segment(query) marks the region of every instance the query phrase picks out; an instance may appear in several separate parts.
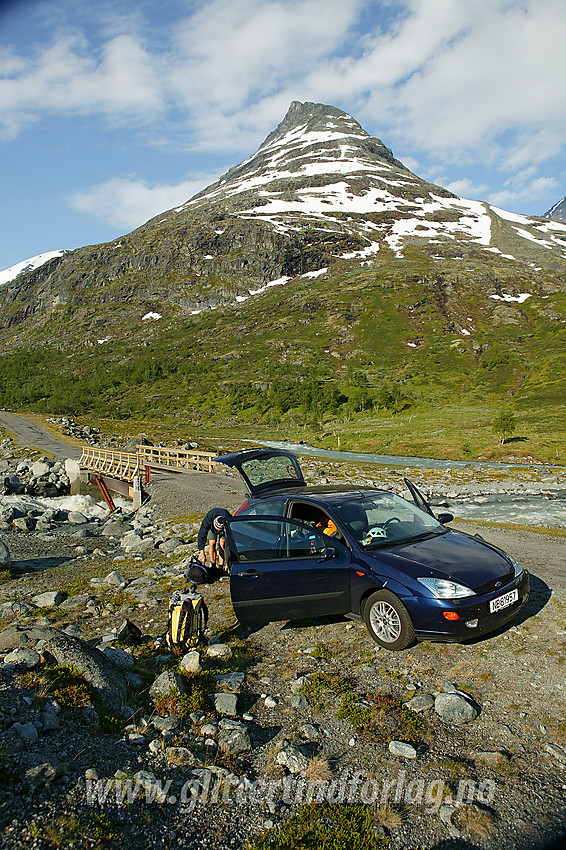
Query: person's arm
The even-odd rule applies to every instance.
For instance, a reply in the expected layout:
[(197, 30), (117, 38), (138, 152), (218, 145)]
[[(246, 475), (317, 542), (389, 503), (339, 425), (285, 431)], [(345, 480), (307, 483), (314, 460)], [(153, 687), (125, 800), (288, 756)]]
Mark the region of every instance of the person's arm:
[(207, 540), (207, 536), (212, 524), (212, 522), (209, 515), (210, 511), (205, 517), (202, 522), (198, 533), (197, 542), (197, 547), (200, 553), (204, 554)]

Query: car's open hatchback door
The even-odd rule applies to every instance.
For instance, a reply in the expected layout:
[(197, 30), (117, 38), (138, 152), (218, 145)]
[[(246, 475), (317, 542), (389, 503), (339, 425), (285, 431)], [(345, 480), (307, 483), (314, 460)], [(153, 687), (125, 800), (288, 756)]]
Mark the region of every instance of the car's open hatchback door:
[(259, 448), (244, 450), (216, 457), (214, 461), (237, 469), (248, 488), (250, 495), (254, 497), (264, 496), (276, 491), (304, 487), (305, 483), (297, 457), (293, 452), (274, 448)]

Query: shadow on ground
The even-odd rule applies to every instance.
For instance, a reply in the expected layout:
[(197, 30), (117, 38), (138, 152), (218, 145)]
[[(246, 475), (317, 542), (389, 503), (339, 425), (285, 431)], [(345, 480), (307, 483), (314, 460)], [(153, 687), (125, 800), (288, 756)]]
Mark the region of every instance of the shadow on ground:
[(42, 558), (37, 558), (12, 562), (11, 567), (12, 577), (16, 577), (24, 573), (35, 572), (40, 572), (57, 567), (73, 559), (70, 557), (44, 557)]

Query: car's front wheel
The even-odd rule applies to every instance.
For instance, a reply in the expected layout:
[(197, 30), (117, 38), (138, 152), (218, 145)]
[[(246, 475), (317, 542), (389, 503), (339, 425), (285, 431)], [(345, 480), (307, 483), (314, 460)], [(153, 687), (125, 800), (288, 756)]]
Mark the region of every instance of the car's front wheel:
[(392, 651), (402, 650), (411, 645), (415, 639), (415, 633), (411, 619), (407, 610), (396, 595), (386, 589), (373, 594), (368, 598), (364, 607), (364, 620), (367, 628), (374, 641), (381, 646)]

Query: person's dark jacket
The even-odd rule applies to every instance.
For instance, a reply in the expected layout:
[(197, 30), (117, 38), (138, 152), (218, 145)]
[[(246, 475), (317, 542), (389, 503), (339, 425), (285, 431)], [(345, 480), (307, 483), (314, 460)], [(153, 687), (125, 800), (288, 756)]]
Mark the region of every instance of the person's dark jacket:
[(207, 541), (208, 533), (212, 528), (214, 519), (218, 517), (230, 517), (231, 515), (229, 511), (223, 508), (214, 508), (209, 510), (202, 522), (198, 533), (197, 546), (199, 551), (205, 549)]

